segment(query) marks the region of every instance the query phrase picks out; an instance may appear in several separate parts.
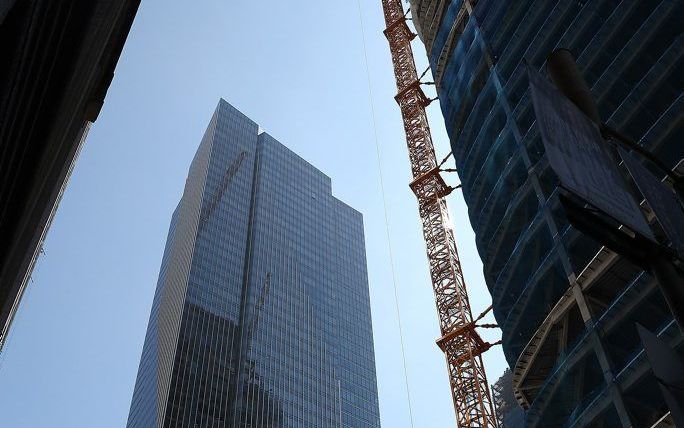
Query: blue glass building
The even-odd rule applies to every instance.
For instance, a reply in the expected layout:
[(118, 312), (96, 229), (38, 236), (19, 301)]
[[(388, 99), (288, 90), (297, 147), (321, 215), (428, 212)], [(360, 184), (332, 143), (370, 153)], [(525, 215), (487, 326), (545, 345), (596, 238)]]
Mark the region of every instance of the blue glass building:
[(362, 215), (331, 195), (331, 179), (264, 132), (259, 134), (258, 125), (221, 99), (191, 165), (182, 198), (172, 217), (128, 420), (128, 427), (380, 427)]
[(526, 410), (527, 427), (649, 427), (667, 423), (667, 412), (655, 378), (651, 375), (634, 325), (638, 321), (681, 350), (683, 340), (652, 277), (570, 226), (559, 204), (557, 180), (550, 169), (537, 131), (523, 60), (543, 72), (547, 55), (556, 48), (571, 48), (596, 99), (603, 120), (647, 148), (673, 168), (684, 158), (684, 95), (684, 34), (684, 2), (668, 0), (599, 0), (581, 1), (521, 0), (411, 0), (413, 20), (428, 55), (450, 141), (494, 307), (494, 313), (503, 333), (503, 350), (512, 369), (516, 398)]

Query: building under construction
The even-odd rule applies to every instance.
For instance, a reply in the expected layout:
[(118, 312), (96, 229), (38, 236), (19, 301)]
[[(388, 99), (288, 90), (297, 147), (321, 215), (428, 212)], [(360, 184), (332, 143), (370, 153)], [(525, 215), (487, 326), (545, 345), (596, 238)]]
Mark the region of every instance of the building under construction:
[(644, 355), (634, 324), (638, 322), (681, 351), (683, 339), (651, 275), (571, 227), (559, 203), (557, 181), (549, 166), (537, 129), (523, 61), (544, 73), (546, 57), (560, 46), (572, 50), (596, 100), (603, 120), (642, 145), (674, 169), (684, 155), (684, 98), (682, 94), (684, 70), (683, 2), (626, 0), (564, 1), (532, 0), (411, 0), (411, 18), (426, 49), (478, 247), (497, 320), (503, 332), (503, 349), (510, 365), (515, 396), (525, 411), (526, 427), (642, 427), (671, 426), (667, 408)]
[(496, 417), (499, 428), (522, 428), (524, 425), (524, 413), (515, 396), (512, 383), (512, 374), (510, 370), (506, 369), (499, 379), (492, 385), (492, 397), (494, 405)]

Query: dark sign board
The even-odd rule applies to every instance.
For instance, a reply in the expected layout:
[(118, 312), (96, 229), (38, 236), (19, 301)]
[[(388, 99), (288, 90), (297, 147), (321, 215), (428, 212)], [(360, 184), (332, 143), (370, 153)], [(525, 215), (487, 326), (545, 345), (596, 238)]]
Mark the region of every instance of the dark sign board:
[(658, 221), (661, 225), (667, 237), (672, 243), (679, 256), (684, 258), (684, 211), (675, 193), (659, 180), (640, 162), (630, 153), (620, 147), (619, 153), (640, 191), (653, 211)]
[(676, 427), (684, 427), (684, 364), (682, 358), (672, 347), (642, 326), (637, 323), (637, 329), (645, 350), (646, 354), (654, 375), (658, 381), (664, 400), (671, 412), (671, 417)]
[(604, 146), (604, 141), (596, 124), (588, 118), (569, 100), (548, 81), (527, 64), (527, 69), (536, 120), (550, 165), (560, 180), (563, 187), (604, 213), (651, 241), (656, 241), (636, 201), (626, 188), (615, 161), (611, 158)]

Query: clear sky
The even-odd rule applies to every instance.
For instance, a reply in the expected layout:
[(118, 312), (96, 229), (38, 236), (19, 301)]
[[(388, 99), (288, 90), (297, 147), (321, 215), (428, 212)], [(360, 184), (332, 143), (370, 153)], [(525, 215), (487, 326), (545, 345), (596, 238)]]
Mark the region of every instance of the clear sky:
[[(226, 99), (269, 133), (331, 177), (335, 195), (364, 214), (382, 425), (387, 428), (410, 427), (369, 102), (357, 1), (200, 0), (193, 2), (173, 0), (143, 0), (120, 60), (103, 109), (88, 138), (52, 226), (0, 360), (0, 411), (3, 427), (22, 428), (63, 427), (67, 428), (120, 427), (125, 425), (171, 213), (181, 195), (189, 164), (220, 96)], [(416, 203), (408, 185), (410, 172), (399, 110), (392, 98), (396, 92), (379, 0), (361, 0), (397, 279), (415, 427), (455, 427), (444, 359), (434, 342), (439, 334)], [(478, 313), (490, 303), (465, 206), (459, 192), (450, 201), (457, 239), (474, 312)], [(448, 154), (448, 144), (438, 103), (428, 110), (439, 157)], [(490, 384), (495, 381), (507, 365), (498, 346), (485, 357)], [(422, 72), (425, 63), (423, 47), (417, 43), (413, 45)], [(487, 338), (495, 341), (500, 334), (495, 330)], [(446, 179), (456, 185), (456, 174)]]

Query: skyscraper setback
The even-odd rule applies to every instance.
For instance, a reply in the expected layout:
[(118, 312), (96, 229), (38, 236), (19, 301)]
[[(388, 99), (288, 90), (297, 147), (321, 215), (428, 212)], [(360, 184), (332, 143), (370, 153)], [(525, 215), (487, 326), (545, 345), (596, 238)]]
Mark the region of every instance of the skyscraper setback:
[(258, 125), (221, 99), (192, 163), (181, 200), (172, 217), (128, 420), (128, 427), (179, 426), (246, 427), (380, 427), (362, 218), (361, 214), (332, 196), (330, 179), (266, 133), (259, 133)]

